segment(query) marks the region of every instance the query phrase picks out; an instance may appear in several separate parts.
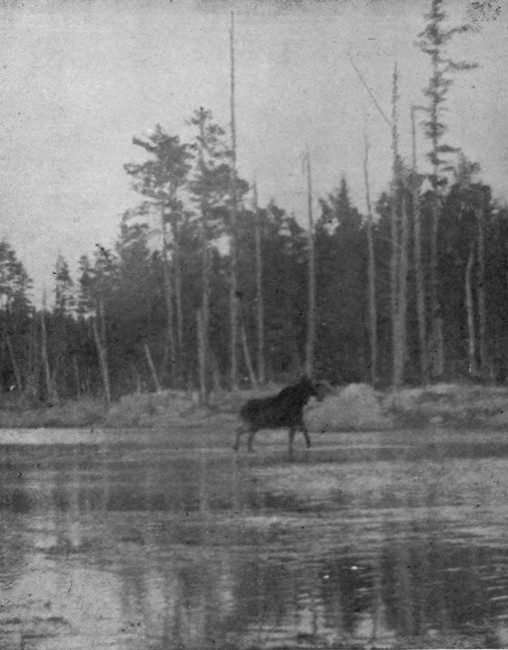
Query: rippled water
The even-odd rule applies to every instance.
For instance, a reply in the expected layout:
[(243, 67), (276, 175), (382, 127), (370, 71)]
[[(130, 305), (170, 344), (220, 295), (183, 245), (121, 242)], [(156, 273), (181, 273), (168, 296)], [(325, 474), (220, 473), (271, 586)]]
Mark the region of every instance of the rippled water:
[(133, 432), (43, 431), (0, 432), (0, 648), (24, 650), (218, 648), (300, 648), (475, 647), (506, 647), (508, 634), (508, 452), (502, 434), (438, 432), (434, 434), (402, 432), (380, 434), (339, 434), (318, 440), (310, 455), (301, 452), (297, 463), (287, 463), (280, 437), (258, 442), (257, 455), (235, 454), (223, 445), (230, 440), (221, 432), (207, 437), (200, 430), (159, 433)]

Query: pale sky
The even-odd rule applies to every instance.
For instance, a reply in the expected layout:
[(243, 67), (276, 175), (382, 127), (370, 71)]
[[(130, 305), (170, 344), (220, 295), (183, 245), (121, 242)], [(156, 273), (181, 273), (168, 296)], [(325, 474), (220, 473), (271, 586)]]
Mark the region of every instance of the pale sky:
[[(414, 45), (431, 0), (240, 1), (95, 0), (4, 0), (0, 12), (2, 43), (0, 61), (0, 189), (1, 235), (10, 242), (36, 283), (37, 293), (54, 291), (51, 276), (58, 253), (63, 253), (74, 270), (80, 254), (93, 252), (95, 243), (112, 246), (124, 211), (139, 200), (122, 165), (140, 158), (131, 137), (145, 134), (159, 122), (170, 134), (186, 136), (185, 122), (199, 105), (211, 109), (221, 126), (229, 123), (229, 33), (231, 8), (235, 11), (238, 154), (239, 173), (250, 182), (256, 174), (261, 205), (272, 197), (304, 223), (306, 219), (301, 158), (308, 142), (311, 151), (316, 198), (334, 190), (345, 173), (358, 208), (364, 211), (363, 160), (365, 130), (371, 143), (371, 192), (374, 198), (385, 187), (390, 175), (390, 132), (347, 58), (349, 53), (385, 112), (389, 115), (392, 71), (396, 60), (400, 71), (400, 127), (404, 151), (410, 150), (409, 105), (425, 101), (421, 91), (429, 79), (429, 60)], [(469, 158), (481, 163), (483, 180), (491, 184), (496, 198), (508, 199), (508, 8), (502, 0), (486, 2), (483, 14), (472, 14), (470, 0), (450, 0), (444, 4), (452, 25), (476, 19), (474, 31), (457, 37), (449, 51), (454, 57), (479, 63), (477, 70), (458, 75), (448, 97), (449, 143), (461, 147)], [(422, 155), (427, 144), (419, 137), (419, 149)]]

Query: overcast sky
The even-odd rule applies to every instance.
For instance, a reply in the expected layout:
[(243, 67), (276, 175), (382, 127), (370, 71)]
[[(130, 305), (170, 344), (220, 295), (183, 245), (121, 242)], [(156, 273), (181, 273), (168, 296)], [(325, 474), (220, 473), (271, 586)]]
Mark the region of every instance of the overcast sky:
[[(230, 9), (235, 10), (238, 150), (239, 173), (249, 181), (256, 174), (261, 204), (274, 197), (280, 205), (305, 220), (301, 156), (308, 142), (311, 151), (316, 195), (325, 195), (335, 188), (345, 173), (359, 209), (364, 210), (362, 163), (365, 131), (371, 143), (371, 182), (374, 196), (386, 186), (390, 171), (390, 131), (353, 69), (348, 54), (352, 58), (385, 112), (389, 115), (392, 68), (396, 60), (400, 69), (401, 129), (405, 151), (409, 144), (409, 105), (423, 102), (422, 92), (429, 75), (428, 59), (414, 45), (431, 0), (374, 0), (218, 2), (183, 0), (124, 0), (4, 1), (0, 10), (2, 41), (0, 60), (0, 171), (1, 236), (7, 239), (25, 264), (40, 293), (44, 285), (52, 293), (51, 272), (60, 251), (75, 269), (80, 254), (92, 252), (96, 243), (111, 246), (117, 234), (122, 213), (140, 199), (130, 190), (123, 164), (139, 159), (131, 137), (145, 134), (159, 122), (171, 134), (185, 135), (185, 122), (199, 105), (212, 110), (217, 121), (226, 127), (229, 120), (229, 43)], [(481, 13), (467, 0), (450, 0), (444, 4), (451, 23), (471, 22), (475, 30), (457, 37), (449, 53), (480, 64), (476, 70), (458, 76), (448, 98), (449, 143), (461, 147), (469, 158), (481, 163), (484, 180), (492, 185), (496, 197), (508, 199), (508, 9), (501, 0), (485, 2)], [(426, 145), (420, 138), (419, 147), (422, 155)]]

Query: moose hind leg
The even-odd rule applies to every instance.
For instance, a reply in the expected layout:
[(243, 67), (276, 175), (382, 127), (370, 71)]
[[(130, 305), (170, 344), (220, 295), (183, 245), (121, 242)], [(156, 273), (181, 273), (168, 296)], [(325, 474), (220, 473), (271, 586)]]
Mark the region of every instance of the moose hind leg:
[(254, 428), (249, 430), (248, 440), (247, 442), (248, 452), (253, 452), (253, 444), (255, 436), (257, 429)]
[(289, 460), (293, 460), (293, 443), (296, 431), (297, 430), (293, 427), (289, 429), (288, 436), (288, 450)]
[(233, 449), (238, 452), (240, 444), (240, 439), (243, 434), (246, 433), (247, 429), (246, 429), (245, 425), (240, 425), (236, 430), (236, 438), (234, 446), (233, 444)]
[(306, 447), (308, 450), (311, 446), (311, 442), (309, 434), (307, 429), (305, 425), (302, 425), (301, 429), (303, 434), (305, 438)]

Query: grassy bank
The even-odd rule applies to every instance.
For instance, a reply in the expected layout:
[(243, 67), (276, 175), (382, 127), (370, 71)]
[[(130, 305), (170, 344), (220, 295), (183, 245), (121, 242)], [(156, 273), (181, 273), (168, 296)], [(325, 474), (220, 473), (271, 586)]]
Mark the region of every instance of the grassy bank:
[[(311, 400), (306, 410), (305, 419), (309, 430), (314, 432), (388, 430), (394, 428), (411, 428), (443, 426), (461, 428), (479, 427), (502, 428), (508, 425), (508, 387), (445, 383), (423, 388), (415, 388), (381, 392), (363, 384), (353, 384), (343, 387), (335, 387), (330, 395), (321, 403)], [(34, 406), (21, 399), (0, 399), (0, 428), (23, 428), (80, 427), (99, 426), (109, 428), (160, 428), (177, 424), (234, 420), (242, 404), (249, 398), (276, 393), (280, 386), (271, 385), (262, 390), (227, 392), (212, 397), (209, 406), (199, 406), (196, 395), (180, 391), (167, 390), (159, 393), (126, 395), (107, 408), (102, 400), (87, 398), (46, 406)]]

